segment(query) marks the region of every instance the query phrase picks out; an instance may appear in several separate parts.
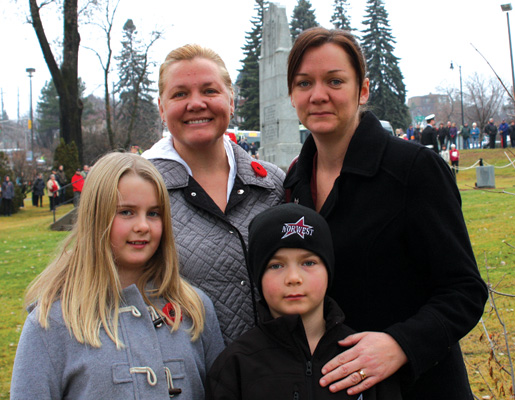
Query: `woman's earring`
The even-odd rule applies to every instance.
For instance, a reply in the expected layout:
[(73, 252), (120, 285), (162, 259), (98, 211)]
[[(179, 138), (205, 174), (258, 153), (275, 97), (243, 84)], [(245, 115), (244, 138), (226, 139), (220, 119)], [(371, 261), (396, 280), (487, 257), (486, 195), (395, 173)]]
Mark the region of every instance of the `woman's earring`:
[(164, 130), (168, 130), (166, 123), (163, 119), (162, 121), (162, 129)]

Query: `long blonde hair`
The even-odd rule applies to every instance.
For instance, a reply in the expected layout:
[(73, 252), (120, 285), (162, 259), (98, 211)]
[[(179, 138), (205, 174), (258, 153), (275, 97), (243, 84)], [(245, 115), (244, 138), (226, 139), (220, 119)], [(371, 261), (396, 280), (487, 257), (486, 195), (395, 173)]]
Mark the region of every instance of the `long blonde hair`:
[[(82, 192), (77, 221), (71, 234), (65, 242), (59, 255), (31, 284), (27, 290), (25, 304), (37, 303), (39, 308), (38, 320), (42, 327), (47, 328), (50, 310), (55, 300), (60, 300), (64, 322), (78, 342), (100, 348), (99, 326), (103, 327), (118, 348), (122, 347), (118, 332), (118, 315), (122, 290), (110, 243), (111, 229), (118, 201), (118, 184), (123, 175), (136, 174), (154, 185), (157, 193), (163, 230), (160, 244), (154, 255), (148, 262), (137, 286), (147, 304), (152, 305), (151, 299), (162, 297), (173, 305), (177, 315), (187, 314), (193, 322), (190, 332), (195, 341), (203, 331), (205, 312), (200, 296), (179, 274), (179, 262), (173, 238), (169, 198), (163, 179), (155, 167), (147, 160), (136, 154), (124, 153), (111, 153), (104, 156), (94, 165), (85, 182)], [(179, 317), (172, 321), (156, 306), (159, 314), (167, 319), (173, 331), (178, 329), (181, 322)], [(149, 291), (148, 282), (153, 289)]]

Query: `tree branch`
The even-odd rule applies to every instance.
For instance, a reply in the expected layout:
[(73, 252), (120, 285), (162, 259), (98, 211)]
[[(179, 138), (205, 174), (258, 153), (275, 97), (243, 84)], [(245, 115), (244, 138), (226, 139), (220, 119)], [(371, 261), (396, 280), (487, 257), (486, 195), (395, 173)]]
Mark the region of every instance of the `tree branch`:
[(30, 12), (32, 21), (30, 21), (36, 33), (44, 58), (57, 89), (59, 93), (58, 85), (60, 84), (61, 80), (61, 71), (60, 71), (45, 33), (40, 14), (40, 9), (45, 6), (51, 3), (51, 1), (42, 2), (41, 7), (37, 5), (37, 0), (29, 0)]
[(501, 84), (512, 101), (515, 102), (515, 97), (514, 99), (513, 95), (506, 87), (499, 76), (491, 65), (488, 61), (478, 49), (471, 43), (471, 45), (480, 55), (485, 61), (492, 70), (497, 78)]

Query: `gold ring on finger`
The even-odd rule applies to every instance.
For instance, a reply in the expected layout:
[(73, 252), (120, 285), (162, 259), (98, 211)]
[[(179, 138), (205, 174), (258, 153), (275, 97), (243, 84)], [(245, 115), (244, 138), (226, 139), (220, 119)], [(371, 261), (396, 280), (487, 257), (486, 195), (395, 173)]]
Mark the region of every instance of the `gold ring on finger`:
[(359, 372), (359, 374), (361, 378), (362, 381), (366, 379), (367, 375), (366, 377), (366, 374), (362, 368)]

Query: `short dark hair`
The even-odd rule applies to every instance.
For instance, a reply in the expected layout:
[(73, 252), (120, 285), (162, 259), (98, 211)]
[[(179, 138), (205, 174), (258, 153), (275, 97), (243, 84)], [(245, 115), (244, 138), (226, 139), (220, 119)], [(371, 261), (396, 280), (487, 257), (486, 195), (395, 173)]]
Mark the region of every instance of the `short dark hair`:
[(337, 29), (328, 29), (321, 27), (315, 27), (303, 31), (297, 38), (289, 54), (288, 61), (287, 79), (288, 83), (288, 93), (291, 95), (294, 79), (300, 67), (304, 54), (308, 49), (321, 46), (327, 43), (332, 43), (342, 48), (348, 55), (358, 78), (359, 87), (361, 88), (366, 77), (367, 71), (365, 58), (361, 48), (356, 38), (348, 31)]

